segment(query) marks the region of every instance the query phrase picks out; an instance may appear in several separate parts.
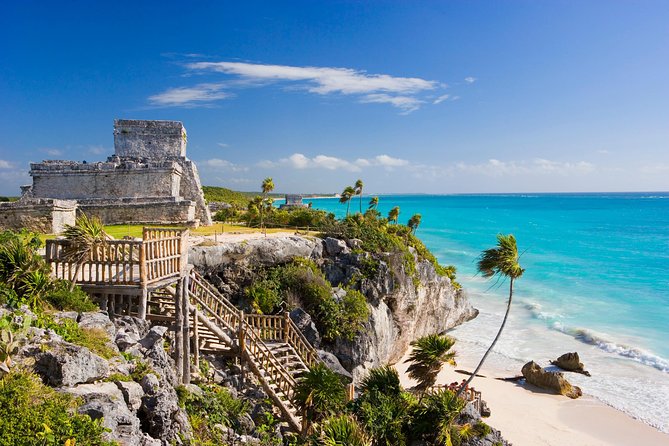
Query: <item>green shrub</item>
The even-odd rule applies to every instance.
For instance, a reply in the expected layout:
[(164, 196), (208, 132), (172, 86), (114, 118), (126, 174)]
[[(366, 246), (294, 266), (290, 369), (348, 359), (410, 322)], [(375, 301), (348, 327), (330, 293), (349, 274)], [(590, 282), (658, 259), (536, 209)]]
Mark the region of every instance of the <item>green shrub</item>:
[(245, 292), (247, 297), (251, 302), (255, 310), (262, 314), (272, 314), (279, 309), (282, 302), (283, 301), (277, 289), (277, 283), (269, 280), (262, 280), (253, 283)]
[(402, 387), (400, 383), (399, 375), (396, 369), (389, 365), (372, 368), (362, 381), (361, 380), (360, 391), (362, 396), (372, 392), (379, 392), (394, 398), (398, 397), (402, 391)]
[(222, 433), (215, 425), (220, 424), (224, 426), (235, 427), (235, 421), (243, 414), (248, 412), (249, 406), (247, 402), (234, 398), (227, 389), (214, 385), (204, 386), (200, 386), (204, 394), (200, 395), (192, 393), (182, 394), (183, 406), (186, 411), (193, 430), (194, 444), (199, 445), (212, 445), (225, 444)]
[(19, 446), (46, 445), (50, 446), (63, 445), (68, 440), (75, 439), (77, 445), (110, 446), (115, 444), (101, 439), (106, 430), (101, 424), (101, 420), (93, 420), (87, 415), (81, 415), (76, 412), (77, 402), (70, 394), (58, 392), (42, 384), (36, 376), (21, 372), (7, 374), (0, 382), (0, 444)]
[(439, 390), (441, 391), (425, 395), (419, 403), (413, 406), (410, 415), (410, 434), (414, 439), (421, 438), (442, 444), (447, 444), (451, 442), (452, 430), (454, 426), (454, 421), (464, 407), (465, 403), (463, 399), (456, 397), (455, 392), (448, 390)]
[(110, 340), (107, 334), (104, 330), (96, 328), (81, 328), (76, 321), (70, 319), (66, 319), (56, 322), (51, 315), (45, 314), (41, 314), (33, 324), (39, 328), (52, 329), (66, 341), (87, 348), (96, 354), (106, 359), (116, 356), (118, 353), (110, 344)]
[(70, 283), (66, 281), (58, 281), (55, 285), (52, 290), (45, 294), (45, 300), (56, 309), (66, 311), (86, 312), (99, 310), (98, 305), (93, 302), (87, 294), (77, 287), (70, 292)]
[(338, 446), (342, 445), (353, 446), (371, 446), (372, 443), (366, 433), (358, 423), (355, 418), (349, 415), (340, 415), (331, 417), (323, 421), (320, 428), (319, 438), (314, 444), (326, 446)]
[(342, 299), (340, 305), (340, 336), (350, 341), (353, 340), (369, 317), (369, 310), (365, 296), (357, 290), (351, 289), (347, 289), (346, 294)]

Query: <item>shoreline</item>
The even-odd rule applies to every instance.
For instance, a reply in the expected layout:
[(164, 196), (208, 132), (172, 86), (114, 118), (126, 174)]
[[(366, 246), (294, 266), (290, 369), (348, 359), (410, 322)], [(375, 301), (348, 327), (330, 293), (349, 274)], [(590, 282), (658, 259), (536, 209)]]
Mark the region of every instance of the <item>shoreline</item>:
[[(503, 437), (515, 446), (535, 446), (539, 445), (556, 446), (568, 445), (573, 446), (626, 446), (632, 444), (655, 445), (669, 444), (669, 435), (625, 413), (610, 406), (590, 395), (584, 394), (580, 399), (572, 400), (565, 396), (552, 394), (526, 383), (502, 381), (494, 378), (509, 377), (508, 371), (493, 368), (486, 363), (479, 374), (486, 376), (473, 379), (472, 386), (481, 392), (491, 411), (491, 416), (483, 421), (501, 431)], [(473, 370), (480, 358), (458, 352), (456, 359), (458, 364), (455, 368), (446, 364), (438, 376), (437, 384), (448, 384), (455, 381), (459, 382), (468, 375), (457, 373), (455, 369)], [(399, 372), (402, 385), (407, 389), (415, 384), (406, 374), (407, 364), (403, 363), (412, 349), (408, 349), (403, 358), (394, 365)], [(568, 380), (573, 374), (565, 371)]]

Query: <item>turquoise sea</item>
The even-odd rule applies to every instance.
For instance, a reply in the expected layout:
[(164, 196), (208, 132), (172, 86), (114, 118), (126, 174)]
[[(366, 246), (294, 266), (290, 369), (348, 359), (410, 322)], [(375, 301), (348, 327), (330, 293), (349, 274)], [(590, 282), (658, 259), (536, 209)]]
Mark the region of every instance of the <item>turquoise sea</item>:
[[(543, 364), (567, 351), (578, 351), (593, 378), (572, 374), (568, 377), (587, 393), (669, 433), (669, 193), (603, 193), (599, 194), (399, 195), (380, 196), (379, 210), (384, 216), (394, 206), (400, 206), (400, 222), (404, 223), (416, 212), (423, 216), (417, 234), (443, 263), (457, 266), (458, 278), (481, 313), (478, 318), (452, 331), (463, 348), (482, 352), (492, 339), (501, 321), (509, 284), (485, 281), (475, 272), (478, 253), (495, 245), (497, 233), (512, 233), (516, 236), (526, 272), (516, 284), (510, 321), (491, 361), (491, 367), (517, 374), (522, 364), (531, 358)], [(347, 208), (335, 199), (312, 199), (313, 206), (343, 216)], [(351, 212), (358, 211), (359, 205), (357, 196), (351, 203)], [(370, 198), (363, 196), (363, 210)]]

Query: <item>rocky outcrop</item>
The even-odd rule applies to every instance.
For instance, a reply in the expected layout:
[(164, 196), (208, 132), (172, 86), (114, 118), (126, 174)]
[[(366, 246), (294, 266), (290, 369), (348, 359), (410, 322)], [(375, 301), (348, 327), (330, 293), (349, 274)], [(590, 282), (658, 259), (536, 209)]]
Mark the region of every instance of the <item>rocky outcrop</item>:
[(52, 386), (72, 386), (77, 384), (94, 382), (110, 375), (110, 369), (108, 361), (96, 355), (86, 348), (62, 341), (53, 341), (45, 345), (48, 350), (38, 354), (35, 358), (35, 370), (42, 378), (44, 382)]
[[(345, 241), (332, 238), (322, 239), (290, 236), (208, 246), (192, 247), (189, 254), (191, 260), (231, 301), (243, 299), (243, 291), (254, 279), (253, 268), (259, 265), (271, 266), (285, 263), (297, 257), (311, 258), (315, 261), (335, 288), (349, 286), (356, 288), (366, 296), (370, 311), (369, 321), (352, 342), (340, 341), (321, 346), (335, 355), (357, 381), (369, 368), (398, 361), (407, 349), (411, 341), (428, 334), (443, 332), (478, 315), (463, 291), (455, 288), (447, 277), (438, 275), (431, 262), (415, 258), (415, 272), (408, 271), (401, 254), (377, 254), (360, 253), (360, 240)], [(299, 314), (295, 314), (294, 320), (305, 327), (302, 332), (312, 341), (317, 340), (313, 328), (304, 315), (302, 310)]]
[(554, 365), (566, 371), (574, 372), (583, 374), (587, 376), (591, 376), (589, 372), (584, 369), (584, 365), (580, 361), (579, 355), (576, 351), (571, 353), (566, 353), (562, 355), (554, 361), (550, 361), (552, 365)]
[(532, 360), (523, 366), (521, 371), (527, 382), (541, 388), (549, 390), (558, 394), (564, 395), (574, 399), (580, 397), (582, 393), (581, 389), (576, 386), (572, 386), (564, 377), (562, 373), (554, 371), (547, 371)]
[[(494, 428), (489, 426), (490, 430), (488, 434), (481, 436), (477, 436), (475, 435), (461, 440), (460, 446), (507, 446), (511, 445), (502, 436), (500, 431)], [(481, 415), (472, 402), (469, 402), (460, 413), (457, 420), (457, 424), (462, 425), (468, 424), (473, 425), (482, 421)]]
[[(179, 407), (175, 387), (177, 382), (173, 362), (164, 348), (166, 327), (156, 326), (151, 328), (147, 321), (127, 316), (121, 317), (112, 322), (104, 312), (79, 313), (73, 312), (60, 312), (52, 315), (55, 321), (78, 321), (80, 327), (89, 330), (97, 330), (107, 335), (111, 346), (115, 342), (120, 351), (126, 352), (125, 356), (118, 355), (110, 359), (104, 359), (85, 347), (68, 342), (52, 330), (30, 327), (22, 337), (15, 359), (17, 364), (34, 365), (34, 369), (42, 378), (44, 382), (59, 391), (69, 393), (77, 397), (81, 403), (77, 410), (81, 413), (89, 415), (92, 419), (101, 419), (103, 426), (110, 430), (105, 435), (107, 440), (116, 442), (122, 446), (162, 446), (180, 444), (189, 439), (191, 428), (184, 410)], [(13, 319), (20, 324), (27, 318), (33, 320), (37, 317), (23, 308)], [(132, 376), (139, 378), (135, 372), (141, 367), (146, 373), (141, 384), (132, 380)]]
[(231, 263), (248, 265), (253, 264), (271, 265), (285, 263), (297, 257), (318, 258), (322, 255), (322, 243), (320, 239), (294, 236), (256, 239), (235, 243), (226, 243), (213, 246), (191, 246), (189, 252), (189, 262), (193, 264), (198, 268), (205, 271), (216, 271)]

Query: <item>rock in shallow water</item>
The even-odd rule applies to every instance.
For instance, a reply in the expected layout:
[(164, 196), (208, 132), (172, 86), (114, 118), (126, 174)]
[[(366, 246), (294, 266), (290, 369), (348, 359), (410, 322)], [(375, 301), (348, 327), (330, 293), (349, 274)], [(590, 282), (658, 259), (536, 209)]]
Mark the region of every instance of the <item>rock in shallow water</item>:
[(545, 370), (532, 360), (522, 367), (522, 373), (528, 383), (532, 384), (538, 387), (553, 391), (553, 392), (567, 396), (573, 399), (580, 397), (582, 393), (581, 389), (577, 386), (573, 386), (564, 378), (562, 373), (558, 372), (550, 371)]
[(562, 355), (554, 361), (550, 361), (552, 365), (554, 365), (564, 370), (583, 374), (587, 376), (591, 376), (589, 372), (584, 369), (584, 365), (580, 361), (579, 356), (577, 352), (571, 353), (566, 353)]

